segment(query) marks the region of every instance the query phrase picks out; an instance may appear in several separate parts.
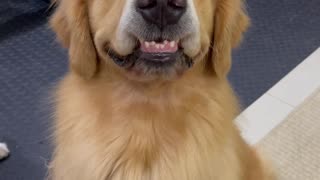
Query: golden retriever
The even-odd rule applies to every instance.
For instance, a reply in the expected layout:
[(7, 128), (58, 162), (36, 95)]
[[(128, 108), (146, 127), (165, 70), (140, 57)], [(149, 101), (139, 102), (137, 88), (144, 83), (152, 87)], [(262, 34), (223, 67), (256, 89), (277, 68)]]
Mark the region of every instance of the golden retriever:
[(271, 180), (272, 176), (253, 149), (242, 138), (233, 121), (239, 112), (237, 101), (226, 77), (231, 65), (231, 51), (239, 42), (249, 23), (242, 0), (59, 0), (55, 2), (57, 8), (50, 22), (60, 41), (69, 50), (70, 70), (58, 86), (55, 95), (56, 103), (54, 135), (55, 139), (55, 150), (49, 171), (51, 179), (56, 180)]

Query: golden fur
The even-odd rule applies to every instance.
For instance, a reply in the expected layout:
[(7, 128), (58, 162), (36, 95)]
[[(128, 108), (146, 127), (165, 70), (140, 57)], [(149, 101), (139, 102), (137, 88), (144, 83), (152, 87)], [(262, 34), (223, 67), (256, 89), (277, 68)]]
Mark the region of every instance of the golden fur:
[(64, 46), (69, 48), (70, 62), (70, 71), (58, 86), (56, 93), (55, 134), (55, 151), (50, 168), (50, 178), (54, 180), (269, 180), (273, 179), (256, 154), (254, 150), (245, 143), (235, 125), (233, 120), (239, 112), (237, 101), (226, 77), (231, 65), (231, 50), (240, 42), (242, 34), (247, 28), (249, 21), (244, 11), (240, 0), (194, 0), (201, 26), (201, 49), (195, 66), (181, 77), (171, 81), (160, 81), (147, 83), (130, 80), (110, 61), (101, 59), (95, 44), (94, 34), (98, 33), (102, 28), (107, 28), (105, 36), (111, 43), (114, 37), (125, 0), (62, 0), (57, 3), (58, 7), (50, 23)]

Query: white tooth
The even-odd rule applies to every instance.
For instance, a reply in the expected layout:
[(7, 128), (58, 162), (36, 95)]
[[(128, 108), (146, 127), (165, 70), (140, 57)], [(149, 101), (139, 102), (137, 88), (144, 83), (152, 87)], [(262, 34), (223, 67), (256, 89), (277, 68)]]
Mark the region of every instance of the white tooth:
[(157, 43), (155, 47), (157, 48), (155, 49), (157, 49), (161, 48), (160, 47), (159, 43), (158, 45)]
[(149, 48), (150, 44), (149, 42), (145, 42), (145, 47), (148, 48)]
[(176, 43), (174, 42), (176, 41), (171, 41), (170, 43), (170, 47), (173, 48), (174, 48)]
[(153, 40), (151, 43), (152, 46), (155, 46), (156, 44), (155, 40), (154, 42)]
[(166, 41), (165, 39), (164, 44), (167, 45), (168, 43), (167, 39)]
[(161, 44), (160, 47), (162, 49), (164, 49), (165, 45), (163, 44)]

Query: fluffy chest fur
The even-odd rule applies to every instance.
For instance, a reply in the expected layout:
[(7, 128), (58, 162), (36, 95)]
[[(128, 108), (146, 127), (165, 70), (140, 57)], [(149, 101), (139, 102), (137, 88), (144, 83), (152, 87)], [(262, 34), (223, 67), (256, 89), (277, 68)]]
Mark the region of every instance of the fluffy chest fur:
[[(239, 179), (240, 163), (234, 147), (239, 146), (233, 142), (237, 136), (232, 120), (237, 111), (228, 105), (236, 103), (230, 96), (216, 95), (217, 92), (206, 91), (208, 87), (204, 82), (198, 86), (186, 85), (180, 88), (157, 87), (159, 94), (145, 94), (119, 84), (107, 85), (109, 88), (81, 83), (72, 78), (66, 78), (58, 92), (58, 103), (56, 131), (57, 145), (55, 163), (65, 165), (55, 167), (55, 171), (60, 171), (55, 179), (80, 179), (144, 180), (199, 179), (203, 180), (210, 179)], [(216, 88), (220, 91), (227, 93), (232, 93), (226, 84), (217, 83)], [(231, 165), (227, 162), (232, 162), (232, 173), (227, 172)], [(63, 86), (65, 82), (69, 86)]]

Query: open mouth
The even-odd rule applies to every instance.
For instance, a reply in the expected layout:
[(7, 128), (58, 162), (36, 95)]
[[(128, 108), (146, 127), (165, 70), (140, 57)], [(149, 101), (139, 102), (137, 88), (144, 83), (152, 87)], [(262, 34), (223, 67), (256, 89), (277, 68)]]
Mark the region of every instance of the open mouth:
[(111, 48), (107, 49), (108, 54), (117, 65), (126, 69), (126, 70), (135, 72), (139, 74), (150, 74), (171, 73), (174, 71), (180, 73), (192, 67), (193, 63), (193, 59), (184, 54), (183, 49), (179, 44), (179, 41), (172, 41), (168, 40), (158, 41), (143, 41), (141, 39), (132, 53), (126, 56), (121, 56)]
[(140, 41), (141, 47), (142, 52), (149, 53), (176, 53), (178, 50), (178, 41), (172, 41), (164, 40), (166, 41), (159, 42), (151, 41), (153, 42), (144, 41)]

